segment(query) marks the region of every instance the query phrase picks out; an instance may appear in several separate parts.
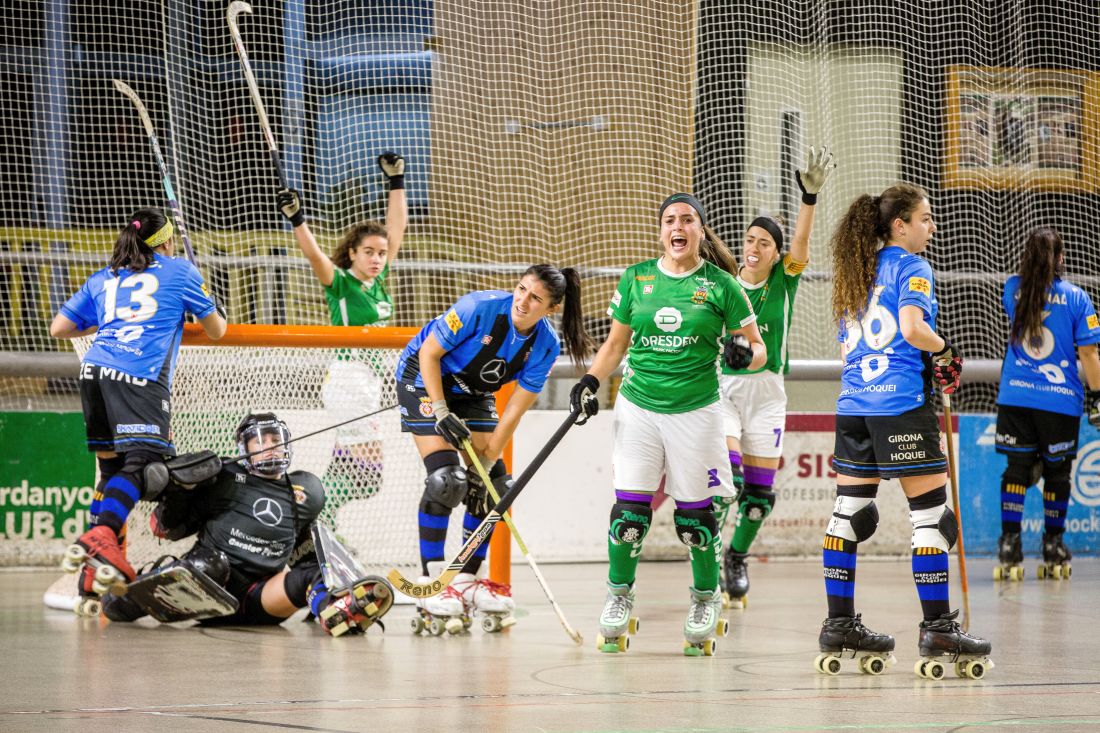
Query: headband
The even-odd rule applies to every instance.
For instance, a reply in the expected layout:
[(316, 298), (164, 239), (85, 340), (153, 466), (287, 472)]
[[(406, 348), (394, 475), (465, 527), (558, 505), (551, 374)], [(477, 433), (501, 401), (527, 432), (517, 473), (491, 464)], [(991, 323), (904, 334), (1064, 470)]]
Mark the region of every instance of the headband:
[(164, 226), (142, 241), (150, 248), (153, 249), (167, 242), (174, 235), (174, 228), (171, 220), (167, 220)]
[(762, 228), (770, 234), (776, 245), (777, 251), (782, 251), (784, 240), (782, 231), (773, 219), (769, 217), (759, 216), (752, 221), (749, 228), (756, 227)]
[(701, 202), (693, 195), (686, 193), (674, 193), (667, 198), (662, 204), (659, 211), (659, 220), (663, 219), (663, 215), (666, 209), (671, 205), (675, 203), (687, 203), (695, 209), (700, 219), (700, 224), (705, 226), (705, 213)]

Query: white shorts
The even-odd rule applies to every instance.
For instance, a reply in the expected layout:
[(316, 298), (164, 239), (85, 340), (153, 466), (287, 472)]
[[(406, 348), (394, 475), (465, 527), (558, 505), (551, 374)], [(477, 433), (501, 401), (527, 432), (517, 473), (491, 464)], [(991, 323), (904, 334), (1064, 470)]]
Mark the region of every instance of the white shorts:
[[(321, 390), (322, 401), (333, 424), (381, 409), (382, 382), (375, 370), (365, 363), (346, 360), (335, 360), (330, 363), (328, 373)], [(356, 421), (337, 429), (337, 441), (343, 447), (381, 440), (379, 420), (376, 416)]]
[(665, 478), (665, 493), (673, 499), (688, 502), (702, 501), (713, 496), (734, 496), (730, 464), (721, 433), (722, 417), (718, 403), (684, 413), (666, 414), (649, 411), (632, 403), (620, 392), (616, 400), (613, 425), (613, 488), (623, 491), (657, 492), (663, 474)]
[(764, 458), (781, 458), (783, 435), (785, 430), (787, 399), (782, 375), (769, 371), (746, 375), (719, 375), (719, 391), (724, 420), (724, 434), (740, 441), (742, 454)]

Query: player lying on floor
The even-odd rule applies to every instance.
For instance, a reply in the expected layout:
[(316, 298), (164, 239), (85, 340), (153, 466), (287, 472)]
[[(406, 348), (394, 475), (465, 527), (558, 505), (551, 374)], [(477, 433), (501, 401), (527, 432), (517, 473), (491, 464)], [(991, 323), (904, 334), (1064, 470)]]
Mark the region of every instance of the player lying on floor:
[(203, 624), (267, 625), (280, 623), (307, 605), (325, 631), (336, 636), (350, 631), (363, 632), (392, 606), (392, 595), (383, 579), (370, 576), (346, 579), (340, 593), (330, 592), (326, 582), (334, 583), (333, 576), (322, 574), (323, 556), (313, 540), (319, 535), (314, 523), (326, 500), (318, 477), (305, 471), (288, 472), (292, 454), (288, 427), (272, 413), (246, 415), (235, 432), (240, 460), (225, 462), (209, 451), (178, 458), (170, 468), (173, 480), (150, 520), (156, 536), (173, 541), (197, 534), (195, 545), (177, 561), (157, 565), (137, 578), (124, 596), (106, 595), (103, 600), (105, 616), (114, 621), (131, 621), (148, 614), (164, 622), (199, 618)]

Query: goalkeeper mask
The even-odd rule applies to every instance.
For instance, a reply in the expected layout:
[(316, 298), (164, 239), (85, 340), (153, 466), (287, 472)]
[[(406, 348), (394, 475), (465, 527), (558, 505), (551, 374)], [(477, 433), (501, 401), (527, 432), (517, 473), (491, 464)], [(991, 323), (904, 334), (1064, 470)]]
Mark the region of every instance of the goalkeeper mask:
[(292, 438), (287, 426), (272, 413), (254, 413), (246, 416), (237, 428), (236, 437), (239, 455), (245, 457), (243, 461), (251, 473), (267, 477), (278, 477), (284, 474), (290, 466), (292, 455), (291, 446), (285, 444)]

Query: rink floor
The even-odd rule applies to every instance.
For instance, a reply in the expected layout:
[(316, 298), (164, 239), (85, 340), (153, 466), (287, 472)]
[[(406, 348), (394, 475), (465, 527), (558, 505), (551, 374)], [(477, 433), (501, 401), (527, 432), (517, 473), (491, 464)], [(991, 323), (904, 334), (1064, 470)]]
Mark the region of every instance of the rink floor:
[(961, 730), (1064, 731), (1100, 728), (1100, 561), (1081, 557), (1070, 581), (1038, 581), (1030, 559), (1024, 583), (994, 584), (991, 560), (970, 560), (972, 631), (992, 640), (995, 668), (980, 682), (954, 677), (931, 681), (914, 676), (919, 608), (907, 560), (860, 560), (856, 603), (869, 627), (896, 635), (898, 664), (879, 677), (861, 675), (850, 662), (838, 677), (822, 677), (811, 666), (825, 606), (819, 561), (752, 562), (749, 608), (726, 612), (733, 627), (712, 658), (683, 657), (681, 631), (691, 570), (686, 563), (644, 563), (639, 570), (637, 612), (643, 623), (627, 654), (604, 655), (595, 649), (596, 622), (603, 599), (603, 564), (552, 565), (542, 568), (568, 618), (585, 636), (584, 646), (575, 646), (563, 631), (524, 564), (513, 567), (519, 624), (504, 633), (489, 635), (479, 629), (456, 637), (416, 637), (408, 630), (411, 606), (396, 606), (386, 618), (388, 630), (372, 629), (366, 637), (332, 639), (294, 618), (281, 627), (263, 629), (111, 624), (43, 608), (40, 595), (57, 576), (56, 572), (0, 572), (0, 644), (4, 662), (0, 730), (99, 733), (126, 731), (512, 731), (611, 732)]

